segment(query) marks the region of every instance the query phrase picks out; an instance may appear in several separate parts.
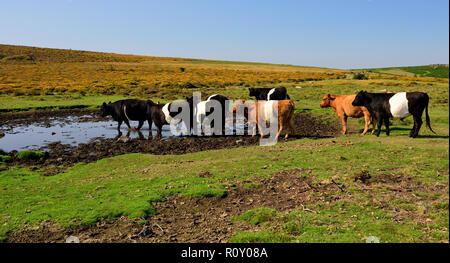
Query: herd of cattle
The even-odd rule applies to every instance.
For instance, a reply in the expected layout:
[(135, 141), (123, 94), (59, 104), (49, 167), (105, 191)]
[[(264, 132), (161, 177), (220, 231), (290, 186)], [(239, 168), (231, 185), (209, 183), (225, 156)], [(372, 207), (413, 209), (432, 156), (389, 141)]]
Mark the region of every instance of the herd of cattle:
[[(277, 116), (279, 128), (275, 139), (284, 131), (286, 131), (285, 139), (293, 130), (294, 104), (287, 93), (286, 87), (280, 88), (249, 88), (249, 96), (257, 98), (255, 102), (247, 102), (243, 100), (237, 100), (231, 110), (225, 106), (229, 99), (222, 95), (212, 95), (205, 101), (195, 102), (194, 97), (189, 97), (185, 99), (164, 104), (159, 104), (149, 100), (138, 100), (134, 99), (120, 100), (113, 103), (103, 103), (101, 110), (101, 117), (111, 116), (118, 124), (118, 130), (120, 135), (120, 127), (123, 122), (130, 128), (130, 120), (139, 121), (137, 131), (141, 129), (145, 121), (149, 122), (150, 135), (153, 122), (157, 129), (157, 133), (160, 137), (163, 125), (173, 124), (177, 116), (189, 106), (189, 116), (185, 122), (188, 134), (192, 134), (194, 123), (202, 123), (205, 117), (213, 113), (216, 105), (221, 107), (221, 114), (220, 131), (224, 131), (227, 110), (232, 113), (243, 112), (245, 118), (249, 124), (254, 124), (252, 136), (255, 136), (257, 126), (260, 132), (260, 137), (264, 136), (260, 124), (270, 121), (271, 116)], [(390, 118), (405, 118), (412, 115), (414, 119), (414, 125), (409, 136), (416, 138), (423, 123), (422, 116), (425, 109), (427, 127), (434, 133), (430, 125), (430, 120), (428, 112), (429, 96), (424, 92), (383, 93), (370, 93), (362, 91), (357, 94), (336, 96), (329, 94), (325, 95), (320, 104), (321, 108), (331, 107), (342, 122), (342, 133), (347, 134), (347, 117), (356, 118), (365, 117), (365, 127), (362, 135), (366, 134), (372, 123), (372, 134), (380, 135), (382, 123), (386, 128), (386, 135), (390, 134), (389, 123)], [(214, 122), (211, 122), (211, 127), (214, 127)], [(374, 129), (377, 124), (379, 129)]]

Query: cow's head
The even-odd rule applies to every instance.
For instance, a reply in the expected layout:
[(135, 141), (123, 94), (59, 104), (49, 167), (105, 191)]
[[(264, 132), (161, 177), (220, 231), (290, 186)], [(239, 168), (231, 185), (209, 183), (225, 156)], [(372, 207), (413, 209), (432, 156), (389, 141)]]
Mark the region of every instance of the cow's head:
[(259, 93), (258, 89), (254, 88), (249, 88), (249, 96), (251, 97), (260, 95), (259, 94)]
[(323, 98), (321, 104), (320, 102), (320, 107), (323, 108), (330, 107), (331, 105), (331, 101), (335, 100), (336, 96), (330, 94), (326, 94)]
[(370, 103), (371, 101), (371, 99), (369, 95), (366, 91), (360, 91), (356, 96), (353, 102), (352, 103), (353, 106), (364, 106)]
[(108, 105), (106, 102), (104, 102), (101, 107), (101, 108), (100, 112), (102, 117), (107, 117), (105, 116), (111, 115), (110, 105), (111, 103), (110, 101)]

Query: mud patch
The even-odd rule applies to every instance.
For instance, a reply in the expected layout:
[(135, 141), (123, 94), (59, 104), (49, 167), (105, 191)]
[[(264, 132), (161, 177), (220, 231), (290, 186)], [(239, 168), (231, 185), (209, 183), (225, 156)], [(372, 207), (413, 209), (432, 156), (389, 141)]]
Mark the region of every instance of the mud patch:
[[(6, 151), (37, 150), (41, 149), (45, 150), (47, 145), (57, 142), (73, 146), (77, 146), (82, 143), (89, 143), (99, 139), (118, 138), (117, 122), (114, 122), (111, 117), (103, 118), (95, 111), (86, 110), (70, 111), (67, 110), (63, 113), (59, 112), (53, 116), (46, 113), (39, 117), (37, 113), (27, 113), (25, 117), (18, 114), (5, 115), (6, 117), (1, 122), (0, 130), (4, 135), (0, 142), (0, 148)], [(143, 126), (142, 133), (135, 130), (127, 131), (127, 127), (124, 123), (121, 128), (121, 132), (127, 133), (127, 139), (134, 138), (144, 138), (143, 133), (152, 134), (156, 135), (156, 126), (150, 131), (147, 123)], [(162, 132), (163, 138), (172, 136), (169, 126), (164, 126)], [(131, 121), (131, 126), (138, 123)], [(73, 115), (64, 115), (67, 114), (71, 113)]]
[[(90, 226), (81, 226), (68, 229), (62, 229), (51, 223), (43, 223), (36, 229), (7, 236), (7, 242), (64, 242), (69, 235), (77, 236), (81, 242), (210, 242), (228, 242), (232, 235), (238, 231), (256, 231), (261, 227), (230, 219), (250, 209), (260, 207), (270, 207), (282, 212), (294, 209), (304, 204), (320, 200), (311, 195), (312, 192), (323, 189), (319, 186), (311, 187), (312, 183), (311, 179), (301, 176), (303, 170), (293, 170), (293, 171), (264, 179), (261, 178), (245, 182), (237, 186), (229, 186), (228, 195), (224, 197), (199, 198), (179, 196), (167, 196), (163, 202), (153, 203), (158, 214), (141, 220), (134, 220), (124, 217), (114, 220), (105, 220)], [(250, 188), (244, 186), (248, 182), (259, 186)]]
[[(371, 203), (375, 206), (392, 214), (394, 221), (401, 223), (406, 220), (414, 222), (421, 226), (426, 226), (431, 222), (426, 213), (422, 211), (408, 211), (397, 206), (386, 205), (397, 199), (417, 204), (419, 209), (425, 202), (431, 204), (443, 202), (448, 202), (448, 183), (428, 185), (409, 177), (400, 177), (396, 176), (389, 179), (382, 176), (372, 181), (370, 186), (359, 182), (355, 182), (351, 185), (368, 194), (368, 199), (360, 200), (355, 198), (351, 193), (343, 192), (332, 182), (314, 182), (310, 175), (310, 170), (300, 169), (293, 169), (280, 172), (269, 178), (257, 178), (227, 187), (227, 195), (223, 197), (199, 198), (174, 195), (167, 196), (164, 201), (152, 203), (158, 214), (143, 218), (132, 220), (126, 217), (122, 217), (112, 220), (103, 220), (91, 226), (81, 226), (63, 229), (50, 222), (43, 222), (39, 226), (29, 227), (30, 230), (17, 233), (12, 233), (6, 238), (6, 242), (63, 242), (71, 235), (78, 237), (83, 243), (109, 242), (128, 243), (141, 243), (150, 242), (154, 243), (199, 242), (228, 242), (235, 233), (241, 231), (258, 231), (268, 228), (263, 225), (254, 225), (240, 221), (231, 220), (244, 212), (254, 208), (263, 207), (273, 208), (282, 213), (286, 213), (296, 209), (302, 209), (308, 213), (321, 213), (316, 211), (305, 208), (306, 204), (322, 203), (327, 204), (338, 201), (343, 201)], [(441, 193), (444, 199), (434, 199), (431, 195), (437, 193)], [(430, 193), (430, 197), (419, 197), (417, 193)], [(276, 230), (280, 227), (275, 222), (270, 227)], [(208, 171), (202, 171), (201, 175), (208, 174)], [(383, 189), (384, 193), (380, 193), (378, 189)], [(385, 189), (393, 190), (386, 193)], [(378, 174), (372, 177), (377, 178)]]
[[(12, 165), (36, 165), (42, 167), (67, 167), (80, 162), (88, 163), (96, 161), (100, 159), (130, 153), (148, 153), (161, 155), (170, 154), (181, 154), (192, 153), (202, 151), (255, 145), (259, 145), (259, 138), (248, 136), (224, 136), (202, 137), (172, 137), (165, 139), (138, 137), (125, 142), (121, 142), (114, 138), (94, 138), (88, 143), (81, 143), (75, 146), (58, 142), (51, 143), (40, 149), (48, 153), (45, 158), (37, 161), (24, 161), (14, 158), (15, 152), (9, 153), (13, 160)], [(287, 141), (303, 138), (321, 138), (339, 136), (339, 124), (335, 121), (331, 122), (327, 119), (309, 114), (301, 113), (295, 115), (294, 121), (295, 127), (295, 132)], [(69, 114), (76, 116), (87, 122), (99, 120), (98, 111), (89, 109), (79, 109), (75, 110), (65, 110), (57, 111), (25, 113), (23, 117), (19, 114), (5, 114), (1, 115), (2, 120), (9, 128), (14, 125), (32, 123), (38, 119), (44, 123), (54, 117), (63, 118)], [(61, 171), (65, 168), (54, 168), (47, 171), (45, 175), (51, 175)], [(82, 117), (88, 114), (92, 114), (90, 118)], [(285, 141), (280, 138), (280, 143)]]

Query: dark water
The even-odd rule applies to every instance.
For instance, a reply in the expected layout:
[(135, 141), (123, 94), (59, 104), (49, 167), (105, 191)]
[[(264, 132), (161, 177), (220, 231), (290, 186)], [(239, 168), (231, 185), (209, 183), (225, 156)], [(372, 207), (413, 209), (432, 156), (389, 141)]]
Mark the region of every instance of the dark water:
[[(98, 121), (86, 121), (86, 118), (92, 118), (88, 115), (79, 117), (71, 116), (67, 117), (63, 120), (55, 118), (48, 123), (34, 123), (30, 125), (16, 126), (9, 130), (2, 132), (6, 135), (0, 139), (0, 148), (8, 152), (14, 150), (20, 151), (30, 149), (37, 150), (51, 143), (58, 142), (75, 146), (82, 143), (88, 143), (100, 138), (114, 138), (118, 136), (117, 123), (112, 120)], [(169, 125), (163, 127), (162, 136), (165, 138), (172, 136)], [(148, 124), (146, 123), (140, 131), (146, 138), (149, 134)], [(139, 138), (139, 133), (131, 130), (128, 137), (133, 138)], [(128, 127), (122, 123), (121, 130), (122, 134), (127, 136)], [(129, 122), (132, 127), (138, 125), (138, 122)], [(156, 136), (156, 129), (154, 125), (152, 131), (153, 136)], [(85, 120), (80, 122), (80, 117)]]

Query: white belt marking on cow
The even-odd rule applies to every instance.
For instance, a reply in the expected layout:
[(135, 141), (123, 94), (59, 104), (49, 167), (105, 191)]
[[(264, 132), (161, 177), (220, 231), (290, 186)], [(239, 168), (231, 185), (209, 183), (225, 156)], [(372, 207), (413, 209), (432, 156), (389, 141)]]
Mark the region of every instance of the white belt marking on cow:
[(276, 101), (267, 101), (269, 102), (265, 102), (264, 107), (264, 112), (265, 116), (264, 114), (265, 120), (267, 122), (269, 122), (272, 115), (273, 109), (273, 103)]
[(170, 103), (168, 103), (164, 105), (162, 109), (163, 113), (164, 113), (166, 122), (169, 124), (171, 124), (172, 117), (170, 116), (169, 107)]
[(215, 95), (211, 95), (207, 100), (208, 101), (210, 101), (212, 97), (219, 95), (217, 94), (213, 94)]
[(411, 115), (408, 108), (408, 101), (406, 97), (406, 92), (400, 92), (402, 93), (397, 93), (389, 99), (390, 111), (393, 117), (398, 118), (403, 118)]
[(276, 89), (274, 88), (270, 90), (267, 96), (267, 100), (270, 101), (271, 99), (270, 100), (271, 95), (275, 92)]
[(200, 123), (202, 122), (202, 116), (205, 116), (206, 114), (206, 105), (207, 101), (202, 101), (197, 104), (197, 112), (196, 116), (197, 118), (197, 122)]

